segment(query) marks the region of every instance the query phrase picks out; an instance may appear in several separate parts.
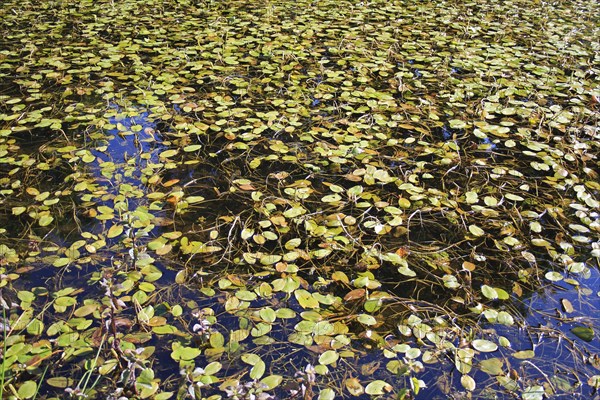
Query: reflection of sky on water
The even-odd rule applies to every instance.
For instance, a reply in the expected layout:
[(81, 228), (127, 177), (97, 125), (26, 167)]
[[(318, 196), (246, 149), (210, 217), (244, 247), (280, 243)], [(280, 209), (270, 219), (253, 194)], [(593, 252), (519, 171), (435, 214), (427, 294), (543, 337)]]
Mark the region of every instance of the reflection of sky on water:
[[(111, 161), (117, 164), (125, 162), (133, 157), (136, 157), (136, 163), (140, 163), (139, 167), (143, 168), (148, 162), (158, 162), (157, 152), (163, 147), (160, 140), (159, 135), (155, 133), (157, 128), (157, 122), (149, 118), (150, 112), (133, 108), (133, 111), (140, 113), (130, 116), (126, 113), (132, 109), (122, 110), (118, 105), (111, 105), (120, 113), (109, 118), (109, 123), (116, 125), (122, 125), (122, 131), (116, 128), (106, 131), (107, 139), (107, 149), (103, 152), (96, 150), (92, 151), (94, 155), (105, 161)], [(142, 127), (137, 132), (133, 132), (134, 127)], [(147, 157), (140, 157), (143, 153)], [(109, 159), (105, 160), (108, 155)]]
[[(588, 362), (589, 358), (600, 355), (600, 313), (600, 275), (596, 268), (590, 268), (589, 276), (585, 278), (578, 276), (571, 277), (579, 282), (579, 286), (569, 284), (563, 281), (549, 284), (543, 289), (525, 301), (526, 315), (526, 324), (534, 329), (497, 328), (499, 334), (506, 336), (511, 342), (514, 351), (525, 350), (534, 350), (535, 357), (528, 360), (520, 360), (510, 356), (510, 352), (504, 351), (512, 368), (524, 379), (537, 377), (537, 384), (542, 385), (548, 380), (542, 374), (543, 371), (555, 386), (561, 384), (561, 380), (574, 384), (579, 380), (585, 384), (591, 375), (600, 374), (600, 371)], [(572, 333), (574, 327), (588, 327), (593, 329), (594, 337), (589, 343)], [(589, 398), (592, 390), (588, 384), (581, 388), (574, 388), (572, 394), (562, 398)], [(573, 308), (573, 312), (567, 313), (563, 305), (563, 300), (569, 301)], [(498, 356), (495, 352), (489, 356)], [(573, 375), (576, 370), (577, 376)]]
[[(574, 341), (582, 343), (581, 339), (570, 333), (571, 329), (577, 326), (588, 326), (600, 331), (600, 316), (597, 312), (600, 308), (600, 273), (594, 268), (590, 268), (589, 277), (585, 279), (572, 276), (580, 283), (579, 287), (560, 281), (553, 285), (549, 285), (543, 293), (534, 295), (528, 305), (532, 312), (527, 321), (532, 325), (550, 325), (567, 334)], [(597, 333), (593, 340), (585, 345), (586, 349), (593, 347), (596, 352), (600, 349), (600, 341)], [(561, 300), (567, 300), (573, 305), (573, 313), (565, 313)]]
[[(502, 371), (507, 376), (511, 370), (518, 376), (517, 383), (521, 391), (530, 386), (538, 385), (547, 386), (549, 380), (555, 387), (567, 384), (573, 386), (572, 392), (565, 395), (550, 397), (554, 399), (587, 399), (593, 397), (592, 388), (586, 383), (589, 377), (600, 373), (600, 369), (593, 366), (589, 360), (600, 355), (600, 274), (593, 266), (586, 278), (574, 275), (570, 277), (580, 282), (578, 287), (562, 281), (552, 283), (546, 280), (546, 286), (522, 301), (518, 307), (525, 320), (526, 328), (521, 327), (519, 321), (510, 327), (497, 324), (486, 324), (481, 326), (489, 334), (482, 336), (478, 332), (477, 337), (497, 342), (497, 335), (506, 337), (511, 342), (511, 348), (500, 347), (497, 351), (475, 355), (473, 370), (469, 373), (476, 381), (478, 391), (487, 388), (495, 399), (514, 399), (514, 393), (503, 392), (495, 377), (481, 371), (477, 363), (490, 358), (499, 358), (502, 362)], [(467, 392), (462, 387), (460, 381), (461, 374), (454, 368), (452, 354), (439, 365), (426, 365), (425, 371), (419, 378), (425, 381), (429, 387), (420, 392), (416, 399), (448, 399), (451, 394), (444, 394), (440, 388), (445, 376), (450, 380), (453, 390)], [(573, 328), (584, 326), (594, 329), (594, 337), (589, 343), (571, 333)], [(534, 350), (535, 356), (529, 359), (518, 359), (512, 356), (515, 351)], [(569, 300), (574, 312), (566, 313), (562, 303), (563, 300)], [(577, 388), (577, 381), (587, 384)], [(500, 308), (504, 305), (499, 301), (496, 308)]]
[[(155, 173), (159, 163), (158, 153), (165, 149), (158, 128), (158, 122), (152, 118), (150, 111), (141, 107), (133, 106), (122, 107), (112, 103), (111, 108), (115, 110), (115, 115), (110, 117), (107, 121), (116, 127), (109, 130), (102, 130), (102, 138), (97, 141), (91, 151), (96, 158), (95, 162), (88, 164), (90, 172), (98, 182), (102, 184), (107, 192), (113, 195), (122, 194), (126, 196), (126, 202), (129, 212), (134, 210), (139, 206), (148, 204), (144, 200), (147, 189), (145, 182), (142, 178), (147, 167), (154, 167), (151, 171)], [(100, 224), (95, 221), (85, 227), (92, 232), (98, 233), (114, 224), (114, 220), (107, 220)], [(97, 199), (97, 204), (114, 207), (112, 195), (103, 199)], [(151, 211), (156, 217), (163, 213), (159, 211)]]

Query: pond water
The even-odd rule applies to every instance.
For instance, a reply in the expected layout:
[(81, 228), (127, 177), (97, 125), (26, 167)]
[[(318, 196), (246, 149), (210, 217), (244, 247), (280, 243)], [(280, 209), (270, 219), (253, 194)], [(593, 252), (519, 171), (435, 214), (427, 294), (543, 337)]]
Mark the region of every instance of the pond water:
[(600, 382), (600, 272), (600, 163), (600, 46), (599, 6), (596, 2), (311, 1), (50, 1), (42, 3), (7, 0), (0, 5), (0, 266), (1, 345), (0, 398), (195, 399), (548, 399), (596, 398)]

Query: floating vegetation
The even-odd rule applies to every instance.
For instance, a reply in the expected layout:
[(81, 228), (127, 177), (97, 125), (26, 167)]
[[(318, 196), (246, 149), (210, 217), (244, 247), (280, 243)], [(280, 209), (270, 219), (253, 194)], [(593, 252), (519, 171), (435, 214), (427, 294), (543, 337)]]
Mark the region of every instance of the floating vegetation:
[(600, 6), (594, 1), (549, 2), (511, 1), (240, 2), (169, 0), (53, 1), (5, 0), (0, 7), (0, 276), (1, 398), (193, 399), (476, 398), (591, 398), (600, 386), (598, 259), (600, 255), (599, 111), (600, 107)]

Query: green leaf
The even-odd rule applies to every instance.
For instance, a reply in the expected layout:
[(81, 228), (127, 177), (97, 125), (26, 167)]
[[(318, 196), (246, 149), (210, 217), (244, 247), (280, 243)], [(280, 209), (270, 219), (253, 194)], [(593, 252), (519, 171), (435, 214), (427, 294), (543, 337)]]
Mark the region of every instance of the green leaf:
[(475, 339), (477, 340), (473, 340), (472, 344), (473, 348), (481, 352), (493, 352), (497, 350), (498, 348), (497, 344), (494, 343), (488, 340), (480, 339)]
[(124, 230), (124, 227), (121, 225), (112, 225), (109, 229), (108, 233), (107, 234), (107, 238), (114, 238), (122, 234)]
[(261, 361), (261, 357), (256, 354), (250, 353), (244, 353), (246, 354), (242, 354), (241, 358), (243, 362), (253, 366), (254, 365)]
[(182, 307), (178, 304), (172, 307), (171, 312), (173, 316), (177, 317), (182, 315), (183, 311)]
[(299, 238), (295, 238), (287, 241), (284, 246), (286, 250), (292, 250), (298, 247), (301, 243), (301, 239)]
[(554, 271), (550, 271), (545, 274), (546, 279), (547, 279), (554, 282), (559, 281), (560, 281), (564, 278), (563, 275), (558, 272)]
[(487, 298), (491, 300), (499, 299), (498, 298), (498, 294), (495, 289), (487, 285), (482, 285), (481, 288), (482, 294)]
[(205, 367), (204, 368), (204, 373), (207, 375), (213, 375), (220, 371), (222, 367), (222, 364), (218, 362), (211, 362)]
[(339, 359), (339, 355), (336, 351), (332, 350), (328, 350), (323, 353), (319, 358), (319, 363), (323, 365), (327, 365), (331, 364), (335, 362)]
[(461, 384), (465, 389), (469, 391), (473, 391), (476, 387), (476, 383), (474, 379), (471, 376), (467, 375), (462, 375), (461, 378)]
[(325, 388), (319, 392), (318, 400), (334, 400), (335, 398), (335, 393), (333, 389), (329, 388)]
[(469, 204), (474, 204), (478, 202), (479, 201), (477, 193), (472, 191), (470, 191), (465, 193), (466, 201)]
[(167, 150), (160, 153), (159, 156), (161, 158), (170, 158), (178, 154), (178, 150), (174, 149), (170, 149), (172, 150)]
[(189, 145), (184, 147), (183, 150), (185, 152), (193, 152), (201, 149), (202, 147), (202, 145), (198, 144), (196, 145)]
[(471, 234), (477, 237), (483, 236), (485, 233), (485, 231), (476, 225), (469, 225), (468, 229)]
[(589, 327), (579, 326), (571, 329), (571, 331), (574, 335), (583, 340), (587, 342), (591, 342), (592, 341), (594, 337), (594, 333), (593, 329)]
[(542, 225), (537, 221), (534, 221), (530, 222), (530, 230), (536, 233), (540, 233), (542, 230)]
[(12, 210), (12, 214), (16, 216), (21, 214), (26, 211), (26, 207), (22, 207), (20, 206), (18, 207), (13, 207)]
[(261, 380), (261, 383), (266, 386), (266, 390), (271, 390), (280, 385), (283, 380), (283, 377), (279, 375), (271, 375), (266, 377)]
[(370, 395), (382, 395), (388, 392), (392, 391), (393, 387), (389, 384), (382, 380), (375, 380), (367, 385), (365, 389), (365, 392)]
[(526, 388), (523, 392), (521, 396), (523, 400), (543, 400), (545, 393), (544, 388), (541, 386), (531, 386)]
[(251, 368), (249, 375), (251, 379), (260, 379), (264, 374), (266, 367), (264, 361), (260, 360)]
[(19, 398), (23, 399), (27, 399), (31, 398), (36, 394), (37, 390), (37, 384), (33, 381), (29, 380), (27, 381), (26, 381), (20, 386), (18, 390), (18, 394)]
[(53, 387), (60, 388), (65, 388), (69, 386), (72, 386), (74, 383), (73, 379), (65, 377), (51, 377), (47, 379), (46, 378), (46, 383)]
[(525, 350), (521, 351), (518, 351), (514, 353), (513, 352), (513, 357), (514, 357), (518, 359), (529, 359), (534, 357), (535, 355), (534, 351), (532, 350)]
[(327, 195), (321, 198), (321, 201), (325, 203), (331, 203), (338, 202), (343, 198), (338, 194), (333, 194), (331, 195)]
[(506, 291), (500, 288), (494, 288), (494, 289), (496, 292), (499, 300), (508, 300), (510, 296)]
[(294, 295), (300, 305), (304, 308), (318, 308), (319, 304), (318, 300), (312, 297), (311, 293), (303, 289), (299, 289), (295, 290)]
[(166, 325), (152, 327), (152, 331), (157, 334), (163, 335), (164, 334), (176, 334), (179, 330), (174, 326), (166, 324)]
[(52, 223), (54, 219), (52, 216), (48, 215), (43, 215), (39, 220), (38, 222), (39, 226), (43, 227), (47, 226), (51, 223)]
[(183, 346), (176, 342), (172, 343), (172, 349), (171, 356), (176, 362), (181, 360), (186, 361), (192, 360), (197, 357), (201, 354), (201, 350), (197, 348), (187, 347)]
[(498, 313), (497, 320), (498, 323), (508, 326), (510, 326), (514, 324), (514, 319), (511, 314), (505, 311), (502, 311)]
[(502, 359), (498, 358), (491, 358), (480, 361), (479, 365), (481, 370), (486, 373), (490, 375), (502, 375), (503, 373), (502, 366), (503, 368), (503, 363)]
[(27, 332), (32, 335), (40, 335), (43, 333), (44, 329), (44, 323), (40, 320), (36, 318), (31, 321), (27, 326)]
[(185, 201), (189, 204), (193, 204), (201, 202), (205, 200), (205, 198), (201, 196), (189, 196), (185, 198)]
[(236, 297), (241, 300), (246, 301), (251, 301), (249, 302), (256, 300), (257, 296), (256, 293), (248, 291), (249, 290), (238, 290), (235, 294)]
[(266, 322), (271, 323), (275, 321), (277, 316), (275, 311), (271, 308), (267, 307), (262, 309), (258, 312), (262, 320)]
[(360, 314), (359, 316), (358, 314), (357, 320), (361, 323), (369, 326), (374, 325), (378, 322), (377, 321), (373, 316), (366, 314)]

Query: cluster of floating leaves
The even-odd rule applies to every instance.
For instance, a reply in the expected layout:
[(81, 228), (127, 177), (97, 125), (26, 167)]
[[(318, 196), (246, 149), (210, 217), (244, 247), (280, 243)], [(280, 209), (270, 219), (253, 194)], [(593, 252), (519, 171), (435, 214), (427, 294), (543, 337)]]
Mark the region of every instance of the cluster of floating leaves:
[[(551, 2), (509, 1), (295, 2), (145, 1), (4, 1), (0, 5), (0, 205), (0, 271), (2, 362), (0, 392), (9, 398), (209, 399), (461, 397), (500, 395), (537, 399), (559, 395), (589, 395), (600, 386), (597, 321), (584, 310), (599, 295), (586, 285), (600, 257), (598, 183), (600, 51), (596, 1)], [(556, 290), (554, 314), (527, 309), (528, 299)], [(564, 363), (544, 364), (540, 343), (549, 341)], [(560, 297), (560, 291), (578, 292), (579, 302)], [(529, 315), (544, 322), (532, 325)]]

